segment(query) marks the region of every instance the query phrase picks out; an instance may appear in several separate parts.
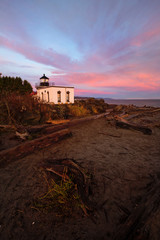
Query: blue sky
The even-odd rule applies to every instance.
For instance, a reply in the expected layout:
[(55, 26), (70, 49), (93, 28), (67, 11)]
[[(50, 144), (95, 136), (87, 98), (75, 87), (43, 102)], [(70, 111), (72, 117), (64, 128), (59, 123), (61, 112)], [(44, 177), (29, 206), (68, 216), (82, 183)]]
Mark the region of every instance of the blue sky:
[(160, 98), (160, 13), (160, 0), (94, 0), (29, 0), (25, 1), (15, 0), (0, 0), (0, 71), (3, 75), (18, 76), (29, 81), (34, 86), (44, 72), (56, 85), (75, 86), (76, 95), (85, 96), (123, 98)]

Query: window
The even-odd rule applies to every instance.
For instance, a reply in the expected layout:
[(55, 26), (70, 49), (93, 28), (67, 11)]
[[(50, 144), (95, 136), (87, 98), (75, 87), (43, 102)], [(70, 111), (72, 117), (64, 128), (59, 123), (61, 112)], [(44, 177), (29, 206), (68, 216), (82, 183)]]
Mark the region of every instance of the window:
[(49, 101), (49, 91), (47, 91), (48, 99), (48, 103)]
[(42, 91), (41, 95), (42, 93), (42, 102), (44, 100), (43, 93)]
[(57, 94), (57, 98), (58, 102), (61, 102), (61, 91), (58, 91)]
[(68, 90), (66, 93), (66, 101), (69, 102), (70, 102), (70, 92)]

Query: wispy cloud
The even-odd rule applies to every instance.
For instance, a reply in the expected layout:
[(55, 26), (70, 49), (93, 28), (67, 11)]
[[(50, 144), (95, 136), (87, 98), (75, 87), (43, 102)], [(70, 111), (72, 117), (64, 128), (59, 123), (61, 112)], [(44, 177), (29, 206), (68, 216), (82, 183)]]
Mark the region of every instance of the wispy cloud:
[(42, 49), (38, 47), (33, 45), (29, 45), (26, 43), (21, 43), (21, 44), (15, 41), (11, 41), (8, 39), (2, 36), (0, 36), (0, 46), (3, 47), (10, 49), (23, 55), (27, 58), (33, 61), (47, 65), (48, 65), (62, 69), (71, 69), (71, 68), (73, 64), (71, 60), (68, 56), (57, 53), (57, 52), (50, 48), (48, 49)]

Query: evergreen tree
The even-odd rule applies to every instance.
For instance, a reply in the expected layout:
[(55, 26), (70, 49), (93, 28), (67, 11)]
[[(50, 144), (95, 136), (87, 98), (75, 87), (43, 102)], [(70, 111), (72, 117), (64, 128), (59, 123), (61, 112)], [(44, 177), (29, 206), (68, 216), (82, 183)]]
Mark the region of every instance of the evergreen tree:
[(13, 78), (15, 77), (6, 76), (2, 76), (0, 79), (0, 93), (16, 92), (20, 94), (31, 93), (33, 90), (31, 85), (27, 80), (21, 81), (23, 80), (19, 77)]
[(30, 83), (26, 80), (24, 80), (23, 84), (23, 88), (25, 92), (31, 93), (33, 90), (33, 89)]

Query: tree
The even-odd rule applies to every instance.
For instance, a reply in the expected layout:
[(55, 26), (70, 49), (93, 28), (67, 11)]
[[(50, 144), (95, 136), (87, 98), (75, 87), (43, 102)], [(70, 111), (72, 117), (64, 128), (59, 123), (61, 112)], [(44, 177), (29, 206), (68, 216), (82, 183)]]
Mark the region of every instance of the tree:
[(33, 89), (30, 83), (26, 80), (24, 80), (23, 85), (24, 92), (30, 93), (34, 90)]
[(31, 93), (33, 89), (32, 88), (31, 84), (26, 80), (22, 81), (23, 80), (19, 77), (13, 78), (15, 77), (6, 76), (4, 76), (0, 78), (0, 93), (7, 92), (5, 93), (11, 92), (15, 92), (20, 94)]

